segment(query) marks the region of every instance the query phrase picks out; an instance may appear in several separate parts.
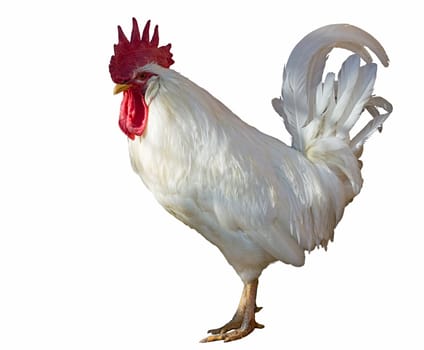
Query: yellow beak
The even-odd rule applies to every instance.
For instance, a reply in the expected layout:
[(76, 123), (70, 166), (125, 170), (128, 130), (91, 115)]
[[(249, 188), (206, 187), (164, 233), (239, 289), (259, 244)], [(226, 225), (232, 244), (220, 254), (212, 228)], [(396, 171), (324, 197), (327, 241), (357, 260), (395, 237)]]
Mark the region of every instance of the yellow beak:
[(117, 94), (122, 92), (130, 88), (130, 85), (128, 84), (116, 84), (113, 91), (113, 94)]

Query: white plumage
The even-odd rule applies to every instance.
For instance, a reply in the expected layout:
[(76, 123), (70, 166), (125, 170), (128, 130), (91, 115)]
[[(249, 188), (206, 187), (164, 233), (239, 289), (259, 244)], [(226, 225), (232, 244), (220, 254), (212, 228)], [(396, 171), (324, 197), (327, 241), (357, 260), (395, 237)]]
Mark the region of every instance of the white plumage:
[[(371, 49), (385, 66), (389, 65), (387, 55), (379, 43), (367, 33), (353, 26), (338, 24), (321, 28), (307, 35), (294, 49), (284, 70), (282, 97), (273, 100), (274, 109), (282, 116), (293, 141), (292, 147), (249, 126), (209, 93), (175, 71), (153, 63), (138, 68), (138, 72), (148, 72), (153, 74), (148, 83), (145, 96), (149, 109), (149, 120), (144, 134), (128, 141), (132, 166), (162, 206), (177, 218), (200, 233), (208, 240), (218, 247), (246, 285), (256, 280), (267, 265), (277, 260), (297, 266), (304, 265), (305, 253), (320, 245), (326, 247), (346, 206), (360, 191), (362, 184), (360, 156), (364, 142), (375, 130), (379, 129), (392, 110), (388, 101), (372, 95), (377, 69), (365, 47)], [(354, 52), (343, 64), (337, 77), (333, 72), (322, 77), (327, 56), (333, 47), (345, 48)], [(247, 334), (260, 325), (255, 323), (247, 333), (234, 336), (230, 322), (205, 340), (232, 340)], [(365, 128), (352, 138), (350, 132), (364, 110), (368, 108), (373, 118)], [(378, 107), (387, 110), (381, 115)], [(366, 63), (361, 65), (361, 57)]]

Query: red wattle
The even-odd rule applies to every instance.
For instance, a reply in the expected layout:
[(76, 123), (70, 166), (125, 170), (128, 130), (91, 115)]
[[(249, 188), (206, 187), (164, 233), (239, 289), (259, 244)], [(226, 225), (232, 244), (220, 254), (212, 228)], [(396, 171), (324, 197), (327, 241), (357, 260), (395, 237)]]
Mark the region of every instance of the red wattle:
[(127, 136), (133, 140), (137, 136), (141, 136), (143, 133), (147, 125), (148, 109), (144, 96), (136, 89), (131, 88), (124, 91), (120, 110), (119, 125), (121, 129)]

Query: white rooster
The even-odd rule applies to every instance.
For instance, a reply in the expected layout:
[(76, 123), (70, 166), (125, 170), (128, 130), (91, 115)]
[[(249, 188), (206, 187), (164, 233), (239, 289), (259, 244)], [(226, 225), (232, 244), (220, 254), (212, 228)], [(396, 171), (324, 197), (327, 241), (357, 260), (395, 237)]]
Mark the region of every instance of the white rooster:
[[(141, 36), (137, 22), (134, 18), (130, 41), (118, 25), (119, 43), (115, 45), (109, 68), (112, 79), (116, 84), (115, 93), (123, 92), (119, 123), (122, 130), (129, 138), (129, 151), (133, 168), (158, 201), (168, 212), (203, 235), (208, 241), (217, 246), (245, 284), (238, 308), (232, 319), (222, 327), (211, 330), (204, 342), (219, 340), (230, 341), (244, 337), (255, 329), (264, 327), (255, 321), (257, 285), (260, 274), (271, 262), (279, 261), (296, 266), (304, 265), (306, 251), (328, 244), (347, 204), (360, 192), (362, 185), (360, 157), (364, 143), (373, 132), (380, 129), (393, 109), (388, 101), (372, 95), (377, 69), (366, 47), (375, 53), (384, 66), (388, 66), (388, 57), (379, 42), (366, 32), (352, 25), (342, 24), (329, 25), (313, 31), (300, 41), (291, 53), (284, 71), (281, 97), (273, 100), (273, 107), (283, 119), (292, 139), (291, 147), (243, 122), (224, 105), (205, 90), (169, 67), (173, 63), (170, 44), (160, 47), (157, 25), (150, 40), (148, 21)], [(335, 46), (355, 52), (343, 64), (338, 74), (328, 73), (322, 81), (323, 71), (328, 54)], [(373, 117), (362, 130), (353, 136), (349, 133), (365, 108)]]

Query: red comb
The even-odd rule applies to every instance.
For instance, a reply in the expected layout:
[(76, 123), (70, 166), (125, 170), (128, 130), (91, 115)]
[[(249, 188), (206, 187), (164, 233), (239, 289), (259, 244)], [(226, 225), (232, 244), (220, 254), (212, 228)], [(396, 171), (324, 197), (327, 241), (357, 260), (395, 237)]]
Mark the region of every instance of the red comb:
[(112, 80), (116, 83), (124, 83), (130, 79), (135, 68), (144, 66), (149, 63), (155, 63), (166, 68), (173, 64), (171, 49), (171, 44), (164, 46), (158, 47), (159, 42), (158, 25), (155, 26), (153, 35), (151, 39), (149, 38), (150, 24), (150, 19), (145, 26), (141, 38), (137, 20), (133, 18), (133, 26), (131, 36), (131, 40), (127, 39), (120, 26), (118, 26), (118, 44), (114, 44), (114, 54), (111, 58), (109, 68)]

